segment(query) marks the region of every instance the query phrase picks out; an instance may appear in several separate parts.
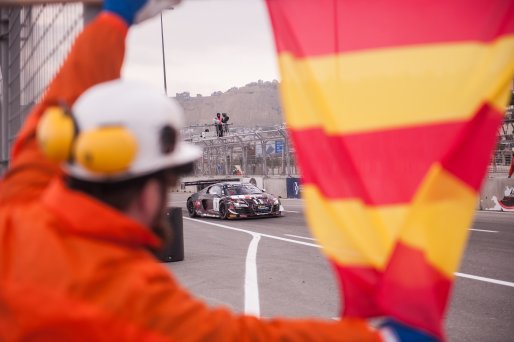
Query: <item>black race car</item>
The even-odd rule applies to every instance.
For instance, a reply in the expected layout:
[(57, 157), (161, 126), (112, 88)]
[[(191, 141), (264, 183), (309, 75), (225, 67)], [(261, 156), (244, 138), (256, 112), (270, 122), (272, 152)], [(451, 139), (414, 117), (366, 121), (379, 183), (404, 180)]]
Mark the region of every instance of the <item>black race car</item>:
[(211, 217), (218, 217), (222, 219), (237, 218), (268, 216), (281, 216), (283, 208), (280, 202), (279, 198), (267, 193), (253, 185), (249, 183), (233, 182), (222, 182), (213, 184), (194, 194), (187, 199), (187, 209), (190, 217), (202, 216)]

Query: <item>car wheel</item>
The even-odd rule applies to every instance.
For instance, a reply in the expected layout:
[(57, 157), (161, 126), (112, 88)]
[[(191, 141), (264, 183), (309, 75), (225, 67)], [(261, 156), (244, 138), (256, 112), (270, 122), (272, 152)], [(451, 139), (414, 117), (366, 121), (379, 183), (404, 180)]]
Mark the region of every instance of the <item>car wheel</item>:
[(189, 217), (193, 218), (197, 216), (196, 212), (194, 208), (194, 205), (193, 201), (189, 198), (187, 201), (187, 208), (189, 216)]
[(219, 209), (219, 214), (221, 219), (223, 219), (223, 220), (228, 218), (228, 211), (225, 205), (226, 204), (220, 204)]

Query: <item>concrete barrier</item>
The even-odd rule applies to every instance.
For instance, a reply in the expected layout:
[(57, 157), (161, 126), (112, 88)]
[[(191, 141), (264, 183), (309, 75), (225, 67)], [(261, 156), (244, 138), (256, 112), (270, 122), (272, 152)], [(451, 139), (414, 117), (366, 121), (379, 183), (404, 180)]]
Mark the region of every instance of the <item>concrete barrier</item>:
[(498, 202), (506, 196), (512, 196), (514, 193), (514, 178), (490, 178), (485, 181), (482, 187), (480, 195), (479, 208), (481, 210), (485, 210), (502, 211), (502, 208)]
[[(493, 210), (502, 211), (502, 207), (498, 203), (506, 196), (514, 196), (514, 178), (488, 178), (484, 183), (482, 187), (477, 205), (477, 210)], [(269, 193), (284, 198), (288, 198), (287, 183), (288, 176), (273, 176), (269, 177), (257, 176), (227, 176), (225, 180), (234, 180), (238, 178), (242, 181), (248, 181), (252, 178), (255, 180), (258, 187), (263, 188)], [(182, 185), (172, 190), (177, 191), (193, 193), (198, 191), (196, 186), (184, 186), (184, 182), (190, 182), (213, 179), (220, 179), (224, 177), (218, 176), (216, 177), (188, 177), (181, 180)]]
[(286, 176), (280, 176), (278, 177), (267, 177), (263, 178), (264, 184), (264, 189), (265, 189), (267, 193), (282, 197), (283, 198), (287, 198)]
[(206, 176), (201, 177), (185, 177), (181, 179), (179, 185), (171, 190), (173, 192), (180, 192), (195, 193), (199, 189), (197, 185), (186, 185), (184, 184), (200, 181), (207, 181), (215, 179), (219, 181), (225, 180), (228, 181), (239, 179), (240, 181), (252, 183), (258, 187), (266, 190), (266, 192), (283, 198), (287, 198), (287, 188), (286, 181), (288, 177), (284, 176), (273, 176), (269, 177), (257, 176), (211, 176), (213, 177)]

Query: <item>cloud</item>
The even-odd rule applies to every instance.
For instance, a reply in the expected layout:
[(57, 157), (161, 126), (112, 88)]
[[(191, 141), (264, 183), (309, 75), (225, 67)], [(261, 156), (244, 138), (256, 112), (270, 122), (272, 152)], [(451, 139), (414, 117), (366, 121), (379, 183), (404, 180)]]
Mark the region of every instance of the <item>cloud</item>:
[[(239, 86), (262, 79), (267, 80), (278, 79), (278, 74), (271, 30), (264, 2), (257, 0), (212, 0), (210, 1), (186, 1), (178, 8), (163, 15), (167, 77), (169, 94), (186, 91), (208, 95), (215, 91), (228, 89), (234, 86)], [(163, 82), (160, 18), (156, 18), (144, 24), (132, 29), (129, 35), (127, 47), (127, 57), (123, 72), (125, 77), (141, 79), (161, 87)]]

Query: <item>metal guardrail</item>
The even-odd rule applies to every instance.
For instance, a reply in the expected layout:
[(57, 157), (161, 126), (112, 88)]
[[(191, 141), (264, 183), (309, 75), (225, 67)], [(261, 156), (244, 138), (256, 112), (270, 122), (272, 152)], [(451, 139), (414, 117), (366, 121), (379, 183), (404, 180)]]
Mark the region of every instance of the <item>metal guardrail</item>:
[(506, 108), (505, 118), (502, 125), (499, 130), (498, 136), (499, 135), (497, 147), (492, 156), (489, 168), (489, 173), (490, 177), (502, 177), (506, 176), (509, 170), (513, 156), (514, 140), (514, 105), (511, 105)]
[(195, 170), (195, 176), (230, 175), (236, 175), (240, 172), (244, 175), (261, 175), (265, 176), (278, 175), (298, 175), (299, 171), (293, 147), (289, 139), (285, 125), (266, 129), (251, 129), (240, 127), (231, 127), (228, 133), (221, 137), (215, 135), (203, 136), (204, 128), (215, 125), (199, 125), (185, 128), (182, 133), (185, 140), (203, 147), (204, 153)]

